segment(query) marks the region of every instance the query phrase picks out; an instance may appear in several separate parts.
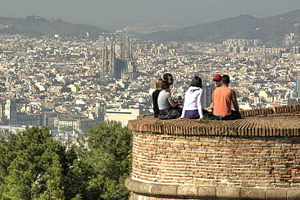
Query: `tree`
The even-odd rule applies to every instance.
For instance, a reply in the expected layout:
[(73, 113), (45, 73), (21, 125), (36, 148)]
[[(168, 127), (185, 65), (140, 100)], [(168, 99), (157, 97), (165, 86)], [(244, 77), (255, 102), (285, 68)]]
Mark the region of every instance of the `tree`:
[(67, 148), (53, 138), (49, 132), (49, 128), (45, 127), (39, 129), (38, 127), (28, 128), (23, 132), (18, 134), (12, 134), (6, 139), (0, 139), (0, 199), (9, 200), (77, 200), (88, 199), (92, 200), (105, 199), (115, 200), (128, 199), (129, 193), (124, 185), (125, 178), (129, 175), (130, 167), (131, 132), (116, 122), (109, 122), (99, 124), (90, 128), (88, 138), (82, 139), (78, 146), (73, 146)]
[(13, 134), (9, 136), (8, 140), (1, 140), (0, 147), (0, 160), (1, 158), (0, 167), (1, 179), (0, 183), (1, 199), (20, 199), (24, 200), (35, 199), (65, 199), (64, 195), (63, 172), (61, 161), (64, 155), (60, 152), (65, 152), (65, 148), (60, 145), (49, 133), (49, 129), (45, 127), (41, 129), (35, 127), (18, 134)]
[(99, 199), (99, 198), (107, 200), (120, 199), (128, 199), (129, 192), (124, 185), (125, 179), (129, 174), (131, 163), (129, 155), (130, 155), (131, 143), (131, 132), (126, 128), (122, 127), (121, 123), (113, 121), (106, 122), (90, 127), (87, 142), (87, 150), (79, 149), (78, 154), (79, 160), (74, 164), (73, 173), (73, 178), (74, 184), (79, 183), (85, 183), (80, 185), (77, 184), (77, 190), (82, 192), (81, 194), (83, 199)]

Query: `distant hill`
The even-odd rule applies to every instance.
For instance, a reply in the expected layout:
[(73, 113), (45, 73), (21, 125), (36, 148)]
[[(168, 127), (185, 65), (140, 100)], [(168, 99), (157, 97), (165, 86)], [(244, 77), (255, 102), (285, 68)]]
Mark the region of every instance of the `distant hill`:
[(29, 16), (25, 18), (8, 18), (0, 17), (0, 34), (20, 34), (37, 37), (42, 36), (58, 34), (61, 36), (69, 37), (72, 36), (85, 36), (88, 31), (90, 38), (97, 38), (101, 33), (106, 32), (110, 32), (106, 30), (97, 26), (80, 24), (75, 24), (69, 23), (59, 19), (53, 20), (49, 20), (36, 16)]
[(250, 39), (260, 39), (266, 42), (274, 43), (278, 43), (282, 41), (286, 33), (294, 32), (298, 30), (294, 27), (295, 23), (300, 23), (300, 10), (296, 10), (291, 12), (280, 15), (270, 17), (262, 18), (257, 18), (247, 14), (243, 14), (235, 17), (228, 18), (223, 20), (212, 22), (202, 24), (168, 31), (161, 31), (148, 34), (140, 36), (143, 39), (152, 40), (160, 42), (173, 41), (221, 41), (227, 39), (233, 38)]

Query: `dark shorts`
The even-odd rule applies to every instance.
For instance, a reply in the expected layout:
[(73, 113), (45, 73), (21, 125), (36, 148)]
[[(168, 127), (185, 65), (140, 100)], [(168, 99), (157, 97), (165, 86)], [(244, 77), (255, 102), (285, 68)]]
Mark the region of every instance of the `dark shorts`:
[(232, 114), (228, 116), (215, 116), (211, 113), (206, 114), (205, 117), (205, 118), (215, 120), (232, 120), (241, 119), (242, 117), (240, 113), (236, 111), (232, 111)]
[(159, 117), (159, 110), (157, 109), (153, 109), (154, 111), (154, 117), (157, 118)]
[(182, 109), (180, 108), (167, 108), (169, 109), (160, 110), (159, 113), (159, 119), (173, 119), (178, 118), (180, 117), (182, 113)]

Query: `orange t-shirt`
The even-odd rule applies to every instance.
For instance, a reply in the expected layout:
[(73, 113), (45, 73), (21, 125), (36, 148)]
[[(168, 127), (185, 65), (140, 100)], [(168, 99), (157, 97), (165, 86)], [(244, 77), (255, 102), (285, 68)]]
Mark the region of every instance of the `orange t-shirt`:
[(218, 116), (226, 116), (231, 115), (232, 97), (232, 89), (228, 87), (219, 87), (214, 90), (213, 104), (213, 115)]

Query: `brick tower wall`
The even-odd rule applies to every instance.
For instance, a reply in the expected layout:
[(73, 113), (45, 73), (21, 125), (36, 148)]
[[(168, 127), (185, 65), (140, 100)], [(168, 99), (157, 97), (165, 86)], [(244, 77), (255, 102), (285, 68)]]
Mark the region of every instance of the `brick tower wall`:
[(272, 115), (274, 116), (255, 117), (232, 121), (198, 121), (185, 119), (181, 120), (170, 120), (164, 121), (151, 118), (147, 118), (131, 121), (127, 127), (133, 131), (132, 166), (132, 172), (125, 184), (133, 193), (131, 198), (135, 200), (149, 200), (206, 199), (278, 199), (283, 200), (300, 199), (300, 114), (289, 114), (284, 116)]
[(139, 181), (152, 182), (166, 184), (187, 184), (211, 186), (265, 187), (272, 188), (300, 188), (300, 137), (285, 138), (243, 137), (210, 137), (188, 136), (174, 136), (158, 134), (148, 134), (135, 132), (133, 142), (133, 165), (132, 178)]

